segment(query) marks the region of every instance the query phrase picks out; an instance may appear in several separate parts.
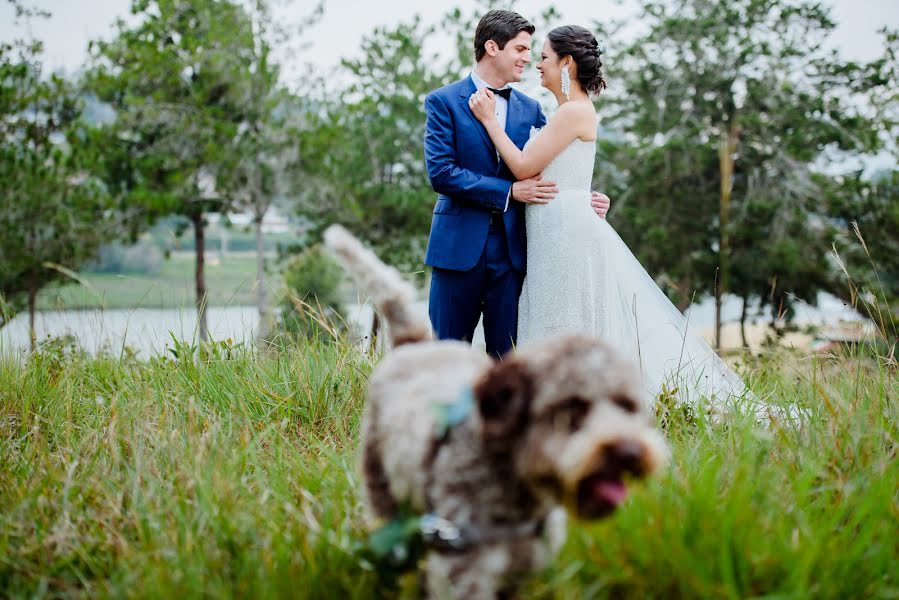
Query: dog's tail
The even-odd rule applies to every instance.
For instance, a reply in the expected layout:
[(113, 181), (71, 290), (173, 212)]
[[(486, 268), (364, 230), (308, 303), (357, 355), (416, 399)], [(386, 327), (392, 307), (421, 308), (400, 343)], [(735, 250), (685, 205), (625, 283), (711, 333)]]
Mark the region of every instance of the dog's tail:
[(344, 228), (338, 225), (332, 225), (324, 233), (325, 244), (334, 254), (341, 263), (354, 277), (362, 288), (371, 295), (376, 308), (386, 321), (394, 347), (409, 343), (425, 341), (432, 338), (432, 331), (428, 320), (414, 311), (412, 306), (415, 296), (414, 288), (402, 278), (396, 270), (386, 265)]

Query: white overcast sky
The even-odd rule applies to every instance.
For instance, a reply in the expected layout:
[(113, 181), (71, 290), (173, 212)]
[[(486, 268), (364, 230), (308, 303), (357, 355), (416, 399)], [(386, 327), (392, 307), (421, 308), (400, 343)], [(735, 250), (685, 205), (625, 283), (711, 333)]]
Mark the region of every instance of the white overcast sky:
[[(302, 63), (310, 63), (323, 72), (333, 68), (341, 57), (353, 57), (359, 39), (375, 25), (386, 25), (411, 18), (418, 13), (425, 23), (436, 23), (449, 8), (457, 6), (469, 12), (479, 5), (473, 0), (424, 1), (420, 0), (326, 0), (324, 16), (317, 26), (305, 32), (304, 39), (309, 45), (290, 60), (287, 71), (296, 71)], [(88, 40), (111, 37), (114, 18), (128, 15), (130, 0), (25, 0), (29, 5), (44, 8), (53, 13), (52, 18), (34, 20), (31, 25), (34, 36), (44, 41), (47, 66), (54, 70), (75, 71), (85, 60)], [(830, 42), (842, 51), (843, 57), (861, 60), (874, 58), (882, 51), (881, 38), (874, 33), (883, 25), (899, 29), (899, 0), (824, 0), (824, 4), (833, 7), (832, 14), (838, 26)], [(549, 4), (555, 4), (562, 18), (551, 26), (567, 23), (590, 25), (593, 21), (627, 14), (628, 9), (613, 0), (582, 0), (576, 1), (522, 0), (514, 4), (514, 9), (531, 19)], [(13, 24), (13, 11), (6, 0), (0, 0), (0, 40), (6, 41), (22, 36), (25, 30)], [(286, 22), (298, 21), (314, 7), (315, 0), (297, 0), (289, 4), (283, 17)], [(610, 59), (614, 56), (614, 40), (608, 40)], [(537, 31), (535, 42), (542, 45), (541, 32)]]

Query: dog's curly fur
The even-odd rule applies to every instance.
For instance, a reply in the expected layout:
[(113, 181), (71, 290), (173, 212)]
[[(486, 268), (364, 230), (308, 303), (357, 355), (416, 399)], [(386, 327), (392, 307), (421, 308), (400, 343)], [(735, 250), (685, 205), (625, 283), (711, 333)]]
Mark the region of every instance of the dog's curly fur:
[[(411, 310), (412, 288), (340, 226), (333, 226), (325, 233), (326, 244), (360, 281), (386, 320), (394, 346), (372, 374), (363, 424), (363, 471), (369, 507), (378, 518), (392, 519), (402, 507), (421, 513), (433, 513), (471, 531), (501, 530), (517, 523), (542, 522), (559, 506), (581, 518), (599, 518), (612, 512), (623, 497), (623, 478), (642, 478), (667, 461), (667, 445), (651, 424), (635, 368), (604, 341), (569, 333), (526, 345), (496, 362), (465, 342), (432, 340), (430, 324)], [(430, 551), (426, 560), (425, 577), (429, 597), (494, 598), (514, 588), (511, 576), (541, 567), (550, 555), (549, 545), (538, 529), (529, 534), (480, 544), (461, 552)], [(470, 390), (474, 399), (474, 410), (441, 438), (435, 406), (452, 404)]]

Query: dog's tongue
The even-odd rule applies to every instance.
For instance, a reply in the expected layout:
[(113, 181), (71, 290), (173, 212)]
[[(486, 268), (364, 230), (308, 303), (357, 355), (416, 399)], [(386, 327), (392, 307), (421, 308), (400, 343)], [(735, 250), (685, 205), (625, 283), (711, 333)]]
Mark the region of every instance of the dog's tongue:
[(611, 505), (616, 506), (620, 505), (625, 499), (627, 495), (627, 487), (621, 480), (613, 480), (597, 479), (593, 485), (593, 494), (604, 501)]

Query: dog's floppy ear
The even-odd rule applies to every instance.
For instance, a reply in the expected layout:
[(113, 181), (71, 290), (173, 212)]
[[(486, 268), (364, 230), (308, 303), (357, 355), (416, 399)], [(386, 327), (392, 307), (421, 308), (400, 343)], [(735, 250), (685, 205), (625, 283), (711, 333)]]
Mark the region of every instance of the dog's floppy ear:
[(483, 424), (483, 432), (486, 438), (503, 439), (519, 433), (527, 422), (533, 387), (533, 380), (523, 361), (508, 356), (504, 361), (497, 362), (481, 376), (474, 387), (473, 392)]

